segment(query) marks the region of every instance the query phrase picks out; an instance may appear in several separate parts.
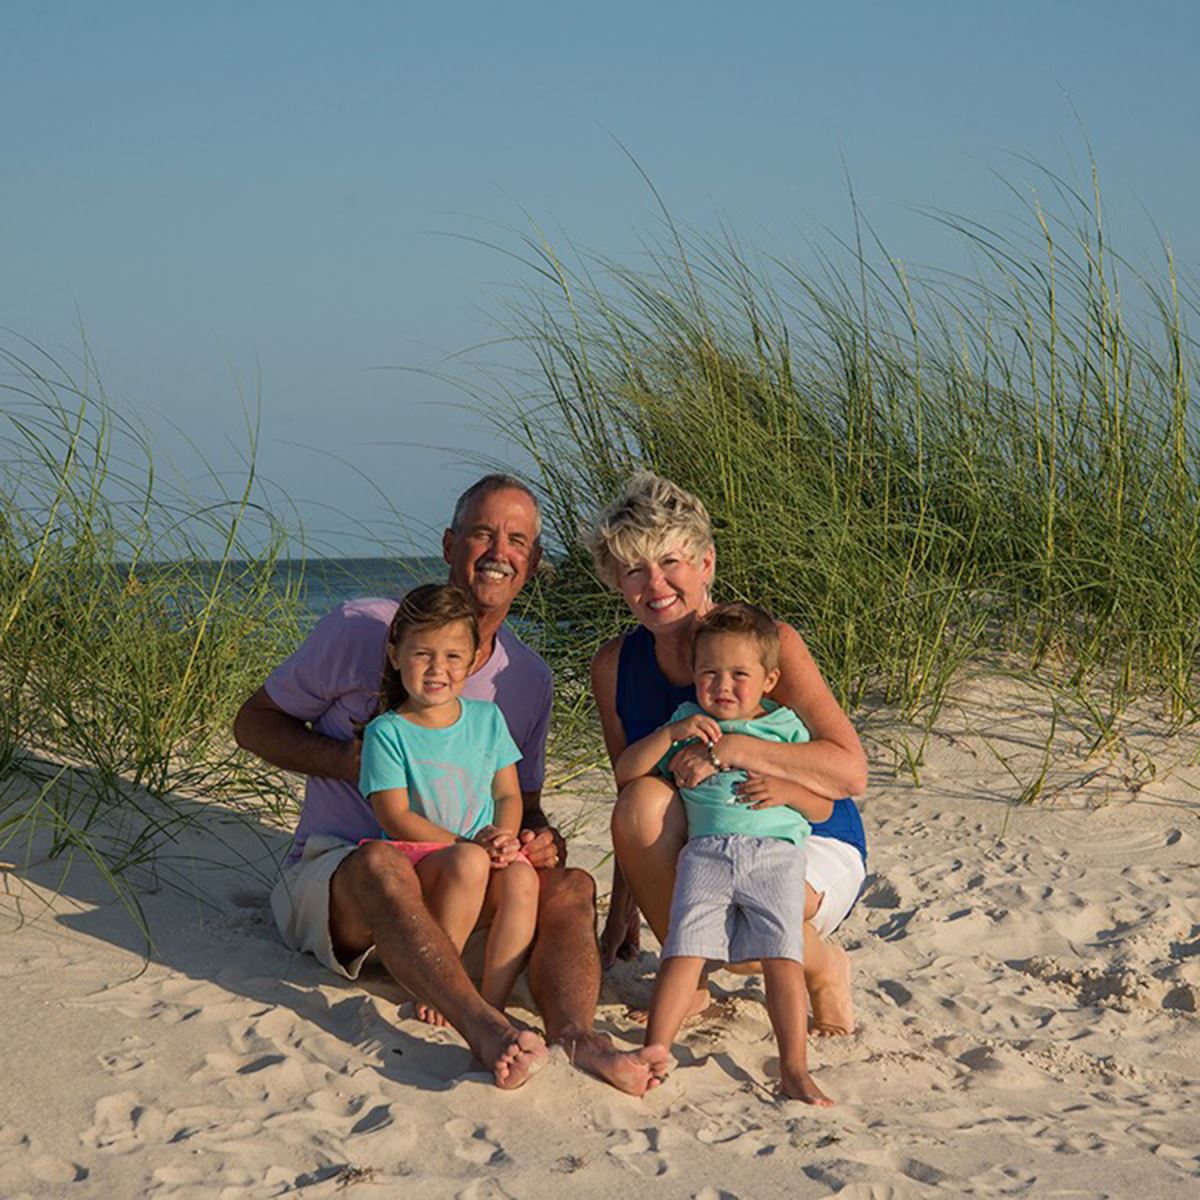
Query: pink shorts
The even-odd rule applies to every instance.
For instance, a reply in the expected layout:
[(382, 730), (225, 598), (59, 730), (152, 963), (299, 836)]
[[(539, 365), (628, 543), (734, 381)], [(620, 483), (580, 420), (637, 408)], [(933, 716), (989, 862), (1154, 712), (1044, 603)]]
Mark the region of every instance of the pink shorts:
[[(383, 840), (400, 850), (414, 866), (431, 854), (437, 851), (446, 849), (457, 843), (423, 842), (416, 842), (385, 839), (360, 839), (358, 844), (361, 846), (377, 840)], [(529, 862), (523, 850), (518, 853), (517, 858)]]

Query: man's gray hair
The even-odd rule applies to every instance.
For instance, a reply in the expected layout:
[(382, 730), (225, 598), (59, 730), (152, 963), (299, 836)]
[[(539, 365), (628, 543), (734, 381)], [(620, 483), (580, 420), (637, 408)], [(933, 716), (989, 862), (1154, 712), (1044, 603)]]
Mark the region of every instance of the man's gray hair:
[(529, 485), (514, 475), (502, 473), (494, 473), (485, 476), (474, 483), (459, 497), (455, 505), (450, 529), (456, 534), (460, 532), (467, 512), (474, 501), (504, 490), (517, 490), (529, 497), (535, 511), (535, 538), (540, 538), (542, 526), (542, 516), (539, 501)]

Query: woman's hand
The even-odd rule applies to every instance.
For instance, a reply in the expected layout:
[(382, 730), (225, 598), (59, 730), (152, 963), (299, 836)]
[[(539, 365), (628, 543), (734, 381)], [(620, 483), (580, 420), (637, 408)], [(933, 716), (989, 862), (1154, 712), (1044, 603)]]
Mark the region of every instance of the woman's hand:
[(718, 769), (712, 759), (711, 748), (697, 745), (684, 746), (675, 755), (668, 766), (677, 788), (689, 788), (697, 786), (702, 782), (717, 773)]

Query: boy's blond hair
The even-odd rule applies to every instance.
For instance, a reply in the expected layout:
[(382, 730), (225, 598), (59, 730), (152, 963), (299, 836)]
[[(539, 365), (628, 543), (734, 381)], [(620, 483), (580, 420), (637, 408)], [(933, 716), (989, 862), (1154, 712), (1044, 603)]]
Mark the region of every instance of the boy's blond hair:
[(706, 636), (736, 635), (750, 638), (757, 645), (762, 665), (768, 673), (779, 668), (780, 658), (780, 639), (776, 621), (762, 608), (743, 602), (733, 602), (714, 607), (696, 621), (691, 647), (693, 665), (700, 640)]

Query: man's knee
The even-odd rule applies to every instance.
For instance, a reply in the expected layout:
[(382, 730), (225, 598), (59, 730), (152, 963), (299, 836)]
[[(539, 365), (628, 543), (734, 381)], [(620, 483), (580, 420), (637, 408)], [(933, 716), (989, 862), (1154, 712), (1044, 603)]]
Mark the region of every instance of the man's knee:
[(346, 857), (335, 873), (332, 881), (335, 892), (352, 895), (362, 903), (374, 897), (420, 895), (420, 884), (411, 862), (401, 850), (383, 841), (372, 841)]
[(540, 908), (543, 914), (574, 911), (589, 916), (594, 913), (596, 892), (595, 881), (589, 873), (579, 868), (565, 868), (560, 870), (541, 873), (541, 889)]

